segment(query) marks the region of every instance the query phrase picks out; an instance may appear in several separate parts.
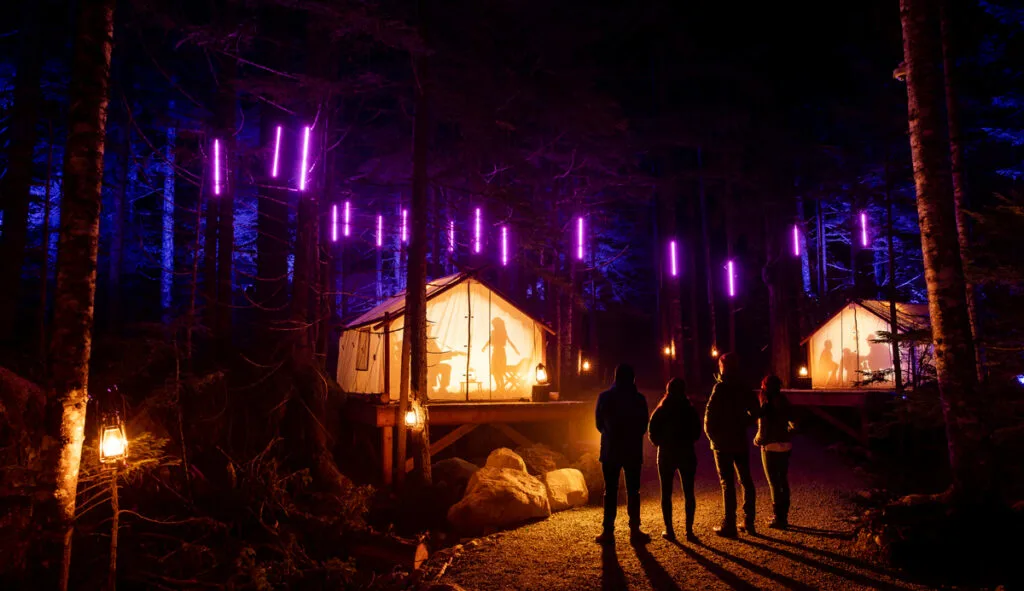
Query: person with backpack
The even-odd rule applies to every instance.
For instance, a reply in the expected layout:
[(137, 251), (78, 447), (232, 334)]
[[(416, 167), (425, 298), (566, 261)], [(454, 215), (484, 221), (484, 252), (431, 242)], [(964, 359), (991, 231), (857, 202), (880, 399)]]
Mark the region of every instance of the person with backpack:
[(764, 471), (770, 487), (774, 515), (768, 526), (774, 529), (787, 529), (790, 504), (790, 489), (788, 479), (788, 470), (792, 447), (791, 438), (793, 428), (790, 402), (781, 391), (782, 381), (775, 375), (768, 375), (763, 379), (759, 393), (758, 430), (753, 444), (760, 447)]
[(676, 377), (668, 382), (665, 394), (652, 414), (649, 425), (649, 438), (658, 449), (657, 461), (661, 486), (661, 506), (666, 529), (661, 536), (670, 541), (676, 541), (673, 523), (672, 496), (675, 476), (678, 471), (682, 486), (685, 502), (686, 538), (690, 541), (697, 541), (693, 528), (696, 504), (694, 487), (697, 463), (694, 445), (701, 435), (700, 417), (686, 395), (686, 385), (683, 379)]

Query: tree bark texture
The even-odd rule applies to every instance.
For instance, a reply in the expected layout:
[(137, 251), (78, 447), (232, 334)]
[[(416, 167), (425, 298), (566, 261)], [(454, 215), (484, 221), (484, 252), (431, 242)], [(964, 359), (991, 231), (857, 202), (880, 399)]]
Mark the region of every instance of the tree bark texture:
[(0, 292), (0, 341), (7, 341), (13, 338), (16, 321), (21, 310), (19, 304), (27, 238), (27, 225), (35, 146), (37, 137), (36, 128), (41, 97), (41, 77), (43, 61), (40, 28), (39, 6), (37, 2), (23, 2), (20, 47), (9, 131), (10, 137), (7, 172), (0, 181), (0, 207), (3, 211), (3, 231), (0, 235), (0, 280), (5, 286)]
[(60, 584), (62, 590), (67, 588), (80, 461), (85, 426), (92, 333), (95, 300), (104, 145), (107, 112), (115, 0), (85, 0), (81, 4), (73, 57), (69, 101), (68, 137), (65, 152), (63, 190), (52, 353), (53, 401), (59, 409), (59, 456), (55, 465), (56, 485), (54, 492), (56, 518), (63, 536)]
[[(279, 179), (269, 179), (266, 187), (260, 190), (257, 207), (258, 211), (258, 232), (256, 240), (257, 252), (257, 268), (256, 299), (265, 320), (269, 322), (280, 318), (280, 312), (287, 304), (287, 257), (289, 244), (288, 227), (289, 214), (286, 200), (287, 192), (279, 187)], [(270, 165), (276, 134), (277, 125), (269, 114), (269, 108), (264, 107), (261, 144), (268, 147), (267, 156), (264, 168), (269, 178)], [(282, 140), (282, 149), (292, 143)], [(281, 154), (278, 161), (289, 161)]]
[(945, 419), (952, 478), (952, 492), (961, 500), (974, 501), (990, 492), (991, 480), (986, 431), (983, 421), (983, 402), (976, 379), (974, 346), (968, 311), (966, 285), (960, 252), (945, 113), (937, 7), (926, 0), (901, 0), (900, 9), (907, 74), (909, 129), (926, 281), (941, 404)]
[(234, 224), (235, 179), (232, 174), (236, 160), (235, 123), (237, 100), (235, 88), (236, 62), (232, 59), (226, 59), (220, 77), (215, 109), (216, 137), (220, 138), (221, 146), (222, 187), (220, 196), (215, 197), (218, 218), (217, 241), (217, 297), (216, 304), (217, 312), (214, 332), (219, 354), (224, 355), (230, 347), (232, 334)]

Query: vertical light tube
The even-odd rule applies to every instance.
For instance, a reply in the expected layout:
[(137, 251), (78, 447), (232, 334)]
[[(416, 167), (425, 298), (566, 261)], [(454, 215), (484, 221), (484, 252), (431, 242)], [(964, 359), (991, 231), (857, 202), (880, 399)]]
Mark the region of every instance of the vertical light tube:
[(378, 214), (377, 219), (376, 244), (378, 248), (382, 246), (383, 228), (383, 216)]
[(584, 221), (582, 216), (578, 216), (577, 221), (577, 260), (583, 260), (584, 256)]
[(304, 131), (303, 144), (299, 175), (299, 191), (305, 191), (307, 183), (308, 160), (310, 133), (311, 131), (309, 126), (305, 126)]
[(273, 178), (277, 178), (278, 174), (278, 170), (281, 138), (282, 136), (282, 126), (278, 125), (276, 128), (276, 134), (273, 157), (272, 161), (271, 176)]
[(218, 196), (221, 194), (221, 179), (220, 148), (219, 139), (214, 139), (214, 159), (213, 166), (214, 188), (214, 194)]
[(670, 241), (669, 247), (670, 267), (670, 272), (672, 277), (678, 277), (677, 250), (677, 241), (674, 239)]
[(478, 254), (481, 250), (481, 210), (479, 207), (475, 209), (474, 238), (474, 252)]
[(508, 261), (508, 243), (507, 226), (503, 225), (501, 229), (501, 258), (502, 266), (506, 266)]
[(346, 200), (344, 204), (344, 219), (343, 234), (346, 238), (350, 236), (350, 232), (351, 212), (350, 201)]
[(332, 204), (332, 217), (331, 234), (331, 238), (332, 242), (336, 242), (338, 239), (338, 208), (337, 204)]
[(734, 268), (734, 264), (732, 260), (727, 261), (728, 287), (728, 293), (729, 297), (735, 297), (735, 285)]
[(448, 229), (448, 252), (454, 252), (455, 238), (455, 227), (454, 220), (449, 220)]
[(862, 247), (868, 247), (867, 222), (867, 217), (866, 212), (861, 212), (860, 216), (861, 228), (861, 243)]
[(800, 256), (800, 245), (798, 224), (794, 224), (792, 229), (793, 251), (794, 256)]
[(407, 243), (408, 239), (407, 224), (408, 210), (403, 208), (402, 212), (401, 231), (401, 243)]

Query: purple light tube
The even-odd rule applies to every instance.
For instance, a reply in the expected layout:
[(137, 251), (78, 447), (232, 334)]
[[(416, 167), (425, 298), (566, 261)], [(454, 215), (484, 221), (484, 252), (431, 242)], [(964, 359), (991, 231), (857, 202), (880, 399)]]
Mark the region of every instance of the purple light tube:
[(727, 261), (728, 287), (728, 293), (729, 297), (735, 297), (735, 285), (734, 268), (734, 264), (732, 260)]
[(332, 217), (331, 234), (331, 238), (332, 242), (336, 242), (338, 239), (338, 208), (337, 204), (332, 204)]
[(475, 218), (474, 231), (475, 235), (474, 244), (474, 252), (478, 254), (481, 250), (481, 209), (476, 207), (475, 214)]
[(401, 233), (401, 240), (404, 244), (408, 242), (407, 223), (408, 210), (403, 208), (402, 212)]
[(213, 165), (214, 187), (214, 194), (219, 196), (221, 193), (221, 176), (220, 153), (220, 148), (219, 139), (214, 139), (214, 161)]
[(343, 234), (346, 238), (350, 236), (350, 228), (351, 214), (350, 201), (346, 200), (344, 204), (344, 219)]
[(503, 225), (501, 229), (501, 256), (502, 266), (506, 266), (508, 261), (508, 243), (507, 226)]
[(577, 217), (577, 260), (583, 260), (584, 256), (584, 221), (582, 216)]
[(278, 170), (280, 149), (280, 145), (282, 134), (282, 126), (278, 125), (276, 128), (276, 135), (273, 158), (272, 162), (271, 175), (272, 178), (277, 178), (278, 174)]
[(674, 238), (673, 240), (671, 240), (669, 245), (670, 265), (670, 272), (672, 277), (678, 277), (677, 254), (677, 242)]
[(448, 252), (454, 252), (455, 240), (455, 225), (454, 220), (449, 220), (448, 229)]
[(800, 256), (800, 248), (799, 233), (798, 224), (794, 224), (792, 231), (793, 248), (793, 252), (794, 256)]
[(307, 183), (308, 162), (308, 158), (310, 134), (310, 127), (306, 126), (304, 129), (304, 133), (302, 154), (299, 175), (299, 191), (305, 191)]
[(862, 247), (868, 247), (867, 221), (867, 216), (865, 212), (861, 212), (860, 216), (861, 228), (861, 243)]
[(378, 248), (382, 246), (383, 232), (383, 216), (378, 214), (377, 220), (376, 245)]

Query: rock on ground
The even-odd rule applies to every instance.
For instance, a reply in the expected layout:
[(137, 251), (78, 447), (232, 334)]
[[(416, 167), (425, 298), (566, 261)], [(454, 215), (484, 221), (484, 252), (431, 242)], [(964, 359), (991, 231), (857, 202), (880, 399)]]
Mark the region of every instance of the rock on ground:
[(464, 533), (478, 533), (507, 528), (528, 521), (550, 516), (551, 511), (546, 488), (542, 482), (524, 471), (506, 468), (485, 467), (474, 473), (470, 480), (464, 497), (448, 510), (448, 520), (455, 528)]
[(528, 446), (520, 447), (515, 450), (522, 458), (525, 463), (527, 471), (532, 475), (540, 477), (549, 472), (555, 470), (570, 467), (570, 463), (564, 455), (540, 443)]
[(485, 467), (490, 468), (504, 468), (527, 472), (525, 461), (514, 451), (508, 448), (498, 448), (491, 452), (486, 461)]
[(587, 486), (583, 475), (579, 470), (571, 468), (549, 471), (544, 476), (544, 480), (548, 493), (548, 497), (552, 512), (558, 511), (587, 504), (589, 497)]
[(589, 502), (594, 503), (598, 503), (602, 502), (605, 484), (601, 465), (598, 454), (594, 453), (588, 453), (581, 456), (572, 466), (583, 474), (589, 495)]
[(460, 458), (450, 458), (436, 462), (432, 466), (432, 476), (435, 484), (441, 486), (447, 491), (454, 495), (455, 500), (461, 498), (464, 494), (469, 481), (473, 474), (479, 470), (479, 466)]

